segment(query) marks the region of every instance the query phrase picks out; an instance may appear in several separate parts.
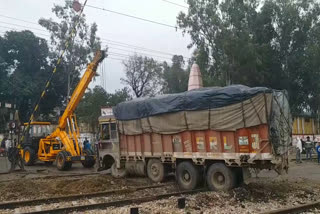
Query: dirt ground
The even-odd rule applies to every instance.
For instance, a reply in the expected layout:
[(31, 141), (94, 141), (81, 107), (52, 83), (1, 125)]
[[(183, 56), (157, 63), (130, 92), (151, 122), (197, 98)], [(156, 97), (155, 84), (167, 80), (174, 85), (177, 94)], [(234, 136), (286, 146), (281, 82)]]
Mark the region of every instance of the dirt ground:
[(97, 172), (95, 168), (89, 169), (84, 168), (80, 163), (73, 164), (72, 169), (68, 171), (59, 171), (54, 165), (50, 166), (46, 166), (38, 162), (36, 165), (27, 167), (25, 172), (20, 172), (20, 171), (8, 174), (0, 174), (0, 201), (10, 201), (30, 199), (41, 198), (74, 194), (79, 194), (111, 190), (116, 189), (122, 189), (130, 187), (143, 186), (152, 184), (150, 180), (146, 178), (136, 178), (114, 179), (108, 171)]
[[(290, 163), (289, 175), (278, 176), (274, 171), (263, 171), (259, 173), (257, 178), (253, 176), (248, 184), (225, 193), (210, 192), (197, 194), (192, 196), (188, 196), (188, 206), (186, 210), (191, 210), (191, 213), (201, 213), (200, 210), (210, 209), (214, 206), (219, 208), (218, 212), (229, 207), (235, 210), (249, 210), (256, 205), (263, 204), (268, 207), (271, 202), (275, 207), (284, 206), (290, 202), (298, 204), (320, 199), (320, 165), (315, 162), (305, 162), (301, 164)], [(150, 185), (152, 183), (146, 178), (133, 177), (122, 179), (115, 179), (106, 171), (97, 173), (96, 169), (84, 169), (81, 164), (74, 164), (71, 170), (66, 172), (58, 171), (54, 165), (49, 167), (39, 163), (35, 166), (27, 167), (25, 172), (17, 172), (9, 174), (0, 174), (0, 201), (11, 201), (58, 196), (63, 195), (78, 194), (140, 186)], [(176, 208), (176, 201), (168, 199), (142, 205), (143, 208), (142, 213), (150, 213), (149, 205), (153, 207), (151, 213), (161, 213), (167, 205), (169, 214), (171, 209)], [(128, 207), (109, 209), (108, 213), (124, 213), (128, 213)], [(181, 213), (178, 209), (175, 213)], [(212, 213), (203, 211), (203, 213)]]

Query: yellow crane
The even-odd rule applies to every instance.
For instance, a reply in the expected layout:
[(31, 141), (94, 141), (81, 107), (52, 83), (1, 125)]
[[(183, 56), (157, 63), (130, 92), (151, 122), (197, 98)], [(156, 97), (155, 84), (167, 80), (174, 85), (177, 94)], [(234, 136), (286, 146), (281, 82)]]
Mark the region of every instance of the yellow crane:
[[(76, 118), (74, 112), (85, 92), (89, 84), (96, 73), (97, 68), (100, 62), (102, 62), (105, 57), (104, 51), (97, 51), (94, 58), (87, 68), (71, 97), (69, 102), (63, 114), (59, 119), (58, 127), (49, 135), (40, 139), (36, 146), (31, 147), (29, 146), (23, 146), (22, 156), (26, 165), (32, 165), (36, 159), (44, 162), (50, 164), (56, 160), (56, 165), (59, 170), (67, 170), (71, 168), (72, 162), (81, 161), (82, 165), (88, 168), (94, 166), (96, 158), (92, 150), (85, 150), (81, 148), (79, 141), (80, 134)], [(38, 150), (36, 154), (35, 148)]]

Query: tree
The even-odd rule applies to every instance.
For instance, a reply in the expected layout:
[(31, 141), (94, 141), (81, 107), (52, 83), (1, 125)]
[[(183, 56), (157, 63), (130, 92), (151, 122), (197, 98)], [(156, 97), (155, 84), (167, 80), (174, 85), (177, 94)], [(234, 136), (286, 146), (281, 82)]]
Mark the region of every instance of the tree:
[[(0, 36), (0, 42), (2, 42), (0, 53), (1, 69), (0, 68), (1, 81), (3, 81), (0, 86), (1, 100), (5, 100), (16, 104), (22, 121), (26, 121), (31, 110), (29, 105), (36, 102), (39, 98), (51, 70), (48, 64), (47, 58), (49, 54), (48, 46), (46, 40), (35, 36), (31, 31), (24, 31), (20, 32), (10, 31), (11, 32), (6, 32), (2, 39)], [(58, 103), (60, 95), (54, 92), (58, 88), (52, 88), (47, 91), (47, 101), (40, 104), (40, 109), (43, 114), (49, 114)]]
[(126, 77), (121, 79), (122, 82), (130, 87), (136, 97), (150, 96), (154, 96), (156, 94), (160, 92), (161, 88), (162, 78), (161, 80), (162, 70), (162, 65), (154, 60), (153, 58), (144, 57), (136, 55), (132, 55), (134, 56), (130, 56), (128, 60), (123, 62), (125, 69), (125, 73)]
[(319, 68), (315, 64), (320, 37), (318, 33), (320, 25), (319, 20), (320, 10), (319, 4), (316, 0), (300, 1), (279, 1), (275, 0), (259, 1), (255, 0), (241, 1), (236, 0), (224, 1), (206, 1), (188, 0), (189, 8), (188, 13), (180, 13), (178, 17), (178, 25), (183, 28), (185, 33), (190, 33), (192, 40), (191, 46), (198, 47), (199, 53), (196, 58), (202, 71), (205, 70), (205, 79), (212, 78), (204, 84), (216, 85), (243, 84), (250, 86), (266, 86), (277, 89), (285, 89), (289, 92), (291, 108), (294, 113), (298, 113), (308, 109), (314, 113), (320, 108), (316, 99), (319, 89)]
[(76, 111), (78, 117), (81, 122), (89, 123), (91, 127), (94, 132), (97, 130), (98, 124), (98, 119), (101, 114), (100, 110), (102, 106), (110, 106), (110, 107), (114, 106), (120, 102), (126, 101), (126, 100), (130, 99), (130, 97), (129, 92), (127, 88), (124, 88), (120, 90), (118, 90), (113, 94), (107, 93), (101, 86), (97, 86), (93, 89), (90, 89), (85, 93), (84, 97), (79, 104), (79, 105)]
[(183, 69), (183, 67), (185, 63), (183, 57), (183, 56), (174, 55), (172, 58), (172, 66), (170, 66), (165, 62), (164, 61), (163, 68), (164, 66), (163, 73), (163, 89), (162, 89), (164, 93), (178, 93), (182, 92), (187, 91), (188, 87), (188, 82), (189, 72)]
[(59, 21), (57, 22), (52, 19), (46, 19), (42, 18), (39, 20), (39, 24), (48, 30), (51, 34), (51, 59), (53, 64), (55, 64), (58, 56), (65, 48), (65, 44), (72, 30), (76, 25), (78, 23), (76, 30), (76, 34), (65, 52), (62, 64), (59, 70), (59, 81), (62, 81), (63, 87), (60, 89), (65, 91), (65, 97), (69, 95), (72, 89), (74, 89), (78, 82), (80, 73), (92, 59), (95, 51), (100, 50), (101, 46), (100, 39), (96, 36), (97, 28), (96, 22), (90, 25), (86, 24), (86, 19), (84, 14), (80, 17), (78, 13), (72, 9), (72, 1), (65, 0), (65, 6), (55, 5), (52, 10), (52, 11), (56, 16)]

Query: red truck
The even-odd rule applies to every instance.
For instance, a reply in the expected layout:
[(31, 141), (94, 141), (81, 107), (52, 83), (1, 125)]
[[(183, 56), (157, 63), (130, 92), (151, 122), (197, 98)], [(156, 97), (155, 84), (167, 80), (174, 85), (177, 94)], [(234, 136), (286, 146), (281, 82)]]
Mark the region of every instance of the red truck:
[(288, 149), (291, 139), (292, 120), (286, 92), (262, 87), (251, 88), (239, 85), (224, 87), (203, 88), (177, 94), (163, 95), (150, 98), (140, 98), (118, 104), (113, 110), (113, 115), (104, 123), (106, 132), (113, 133), (113, 140), (110, 133), (108, 139), (101, 140), (99, 152), (100, 165), (106, 169), (111, 168), (112, 176), (121, 177), (127, 174), (146, 175), (154, 182), (162, 182), (169, 173), (174, 173), (180, 187), (187, 190), (196, 188), (200, 184), (206, 183), (211, 190), (226, 190), (237, 186), (243, 178), (243, 172), (251, 168), (260, 169), (275, 169), (279, 174), (288, 169)]

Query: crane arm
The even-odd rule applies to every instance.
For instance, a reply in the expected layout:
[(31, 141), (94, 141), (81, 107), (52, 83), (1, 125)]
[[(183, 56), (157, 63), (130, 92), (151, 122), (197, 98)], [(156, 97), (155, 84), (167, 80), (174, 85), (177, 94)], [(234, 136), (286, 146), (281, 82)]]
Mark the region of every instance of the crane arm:
[(95, 76), (97, 68), (100, 62), (102, 62), (105, 56), (105, 52), (100, 50), (96, 52), (94, 59), (92, 61), (88, 66), (84, 74), (79, 83), (73, 92), (73, 93), (67, 106), (62, 116), (60, 117), (58, 127), (60, 130), (65, 129), (65, 128), (67, 124), (67, 120), (74, 112), (79, 103), (83, 96), (89, 84), (94, 76)]

